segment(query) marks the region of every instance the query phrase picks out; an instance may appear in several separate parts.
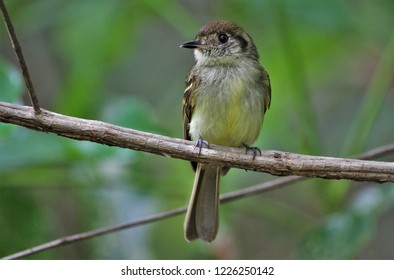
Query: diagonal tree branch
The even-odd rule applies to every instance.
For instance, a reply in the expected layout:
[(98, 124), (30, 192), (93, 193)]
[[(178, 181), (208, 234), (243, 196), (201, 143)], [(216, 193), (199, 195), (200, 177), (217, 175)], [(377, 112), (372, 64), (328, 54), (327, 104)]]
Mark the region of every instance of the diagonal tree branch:
[(18, 59), (19, 65), (29, 94), (32, 105), (36, 114), (40, 114), (40, 108), (38, 100), (36, 96), (34, 88), (28, 71), (21, 47), (17, 38), (10, 18), (3, 0), (0, 0), (0, 9), (2, 13), (3, 17), (10, 39), (12, 43), (13, 48)]
[(345, 179), (363, 181), (383, 182), (394, 181), (394, 162), (383, 162), (336, 158), (332, 157), (311, 156), (279, 151), (264, 151), (252, 161), (251, 155), (245, 154), (245, 149), (224, 147), (211, 144), (209, 149), (203, 149), (200, 155), (193, 142), (125, 128), (99, 121), (82, 119), (59, 114), (42, 109), (40, 115), (34, 114), (30, 107), (0, 102), (0, 122), (10, 123), (41, 131), (54, 133), (69, 138), (94, 142), (111, 146), (115, 146), (147, 152), (168, 157), (214, 164), (268, 173), (279, 176), (291, 175), (332, 179)]

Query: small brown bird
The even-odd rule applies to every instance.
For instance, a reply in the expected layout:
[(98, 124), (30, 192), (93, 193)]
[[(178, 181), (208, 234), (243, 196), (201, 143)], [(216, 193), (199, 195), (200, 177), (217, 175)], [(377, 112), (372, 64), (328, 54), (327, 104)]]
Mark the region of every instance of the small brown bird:
[[(259, 135), (262, 126), (264, 114), (270, 105), (271, 97), (271, 88), (268, 73), (259, 63), (259, 55), (251, 37), (240, 27), (231, 21), (221, 20), (208, 23), (202, 27), (193, 41), (183, 43), (181, 47), (194, 49), (196, 63), (190, 72), (186, 82), (186, 87), (183, 100), (183, 127), (185, 139), (196, 141), (199, 148), (209, 143), (225, 146), (250, 148)], [(194, 184), (184, 226), (186, 240), (191, 241), (199, 238), (207, 242), (211, 242), (215, 239), (218, 230), (219, 196), (219, 186), (220, 176), (226, 174), (229, 168), (208, 164), (204, 164), (192, 162), (193, 168), (196, 172)]]

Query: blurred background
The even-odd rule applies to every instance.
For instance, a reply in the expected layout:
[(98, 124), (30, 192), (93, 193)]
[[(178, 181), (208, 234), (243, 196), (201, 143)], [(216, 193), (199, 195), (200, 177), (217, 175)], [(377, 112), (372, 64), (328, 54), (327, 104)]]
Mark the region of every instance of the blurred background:
[[(264, 126), (256, 145), (262, 149), (328, 156), (347, 157), (394, 142), (394, 1), (342, 0), (319, 1), (309, 0), (250, 0), (157, 1), (95, 0), (5, 0), (21, 44), (40, 103), (43, 108), (66, 115), (103, 121), (135, 129), (182, 138), (181, 107), (185, 77), (194, 63), (193, 52), (178, 47), (182, 42), (192, 39), (203, 24), (215, 19), (230, 19), (242, 26), (253, 38), (259, 50), (261, 63), (269, 72), (273, 89), (271, 107), (266, 115)], [(198, 241), (188, 244), (183, 237), (183, 215), (136, 228), (114, 233), (33, 255), (27, 259), (394, 259), (394, 184), (359, 183), (348, 181), (311, 179), (284, 188), (222, 205), (219, 235), (211, 245)], [(190, 196), (194, 175), (188, 162), (129, 150), (76, 141), (7, 124), (0, 123), (0, 258), (11, 254), (65, 236), (142, 218), (150, 215), (186, 205)], [(0, 26), (0, 101), (29, 104), (25, 88), (3, 22)], [(222, 179), (221, 192), (226, 193), (271, 180), (276, 177), (265, 174), (233, 169)], [(393, 154), (378, 160), (394, 161)]]

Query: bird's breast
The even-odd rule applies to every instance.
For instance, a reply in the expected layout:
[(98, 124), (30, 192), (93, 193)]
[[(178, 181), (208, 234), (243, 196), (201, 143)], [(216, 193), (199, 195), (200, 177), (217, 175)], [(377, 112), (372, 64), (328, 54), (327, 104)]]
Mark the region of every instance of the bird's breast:
[(262, 125), (264, 112), (263, 87), (259, 85), (257, 77), (254, 79), (254, 73), (248, 73), (247, 70), (231, 69), (222, 68), (224, 69), (209, 70), (205, 73), (201, 73), (203, 78), (196, 92), (195, 98), (195, 105), (189, 127), (190, 134), (193, 140), (201, 138), (213, 144), (238, 147), (245, 144), (250, 146), (255, 141), (259, 134)]

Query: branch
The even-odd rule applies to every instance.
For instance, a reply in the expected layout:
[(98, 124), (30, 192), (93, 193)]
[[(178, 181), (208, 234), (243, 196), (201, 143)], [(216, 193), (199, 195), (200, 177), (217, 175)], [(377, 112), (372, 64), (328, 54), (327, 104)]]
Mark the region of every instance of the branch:
[(353, 159), (345, 159), (329, 157), (310, 156), (278, 151), (263, 151), (261, 156), (257, 156), (255, 160), (251, 160), (251, 155), (245, 154), (244, 149), (223, 147), (211, 144), (209, 149), (202, 149), (200, 156), (193, 142), (125, 128), (94, 120), (88, 120), (71, 117), (43, 110), (40, 115), (35, 115), (30, 107), (0, 102), (0, 121), (14, 124), (41, 131), (55, 133), (62, 136), (78, 140), (84, 140), (114, 146), (147, 152), (164, 156), (225, 166), (270, 173), (278, 176), (293, 175), (309, 177), (316, 177), (330, 179), (342, 179), (381, 182), (394, 181), (394, 163), (390, 162), (365, 161)]
[(121, 127), (99, 121), (82, 119), (63, 115), (44, 110), (38, 115), (34, 114), (30, 107), (0, 102), (0, 121), (14, 124), (40, 131), (54, 133), (72, 139), (89, 141), (103, 144), (147, 152), (173, 158), (188, 160), (268, 173), (279, 176), (291, 175), (332, 179), (346, 179), (351, 180), (381, 182), (394, 181), (394, 162), (383, 162), (315, 156), (311, 156), (279, 151), (264, 151), (252, 161), (251, 155), (245, 154), (245, 149), (224, 147), (213, 145), (208, 149), (202, 149), (200, 155), (193, 142), (180, 139), (172, 138)]
[(3, 17), (13, 48), (18, 59), (19, 65), (23, 75), (24, 79), (35, 113), (38, 114), (40, 113), (40, 109), (38, 100), (36, 96), (35, 92), (26, 64), (22, 51), (21, 47), (16, 36), (12, 23), (3, 0), (0, 0), (0, 9), (3, 15)]

